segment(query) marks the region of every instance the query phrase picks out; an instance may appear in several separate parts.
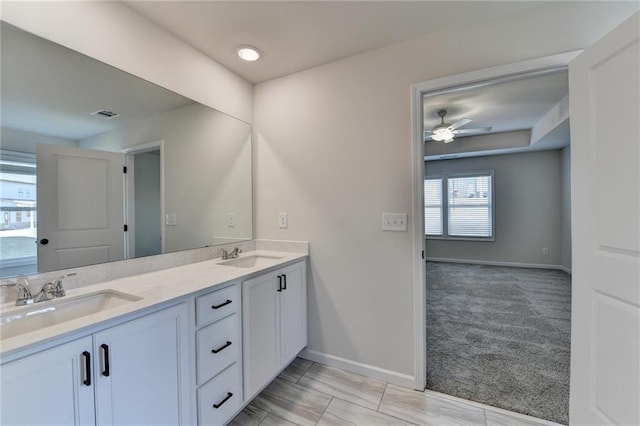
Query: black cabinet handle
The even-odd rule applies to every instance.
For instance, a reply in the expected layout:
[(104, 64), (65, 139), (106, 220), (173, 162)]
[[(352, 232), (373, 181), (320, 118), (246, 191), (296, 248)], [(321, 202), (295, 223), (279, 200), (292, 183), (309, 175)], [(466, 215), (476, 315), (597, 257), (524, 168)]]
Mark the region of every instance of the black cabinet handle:
[(85, 379), (83, 380), (83, 384), (87, 386), (91, 386), (91, 359), (89, 351), (85, 351), (81, 354), (84, 356), (85, 362)]
[(47, 245), (49, 242), (49, 240), (45, 238), (44, 238), (40, 240), (40, 244), (43, 245)]
[(102, 372), (102, 376), (109, 377), (110, 373), (109, 358), (109, 346), (106, 344), (101, 344), (101, 347), (103, 351), (104, 357), (104, 368)]
[(212, 305), (211, 308), (215, 310), (216, 309), (218, 309), (231, 303), (232, 303), (232, 301), (228, 299), (226, 301), (218, 305)]
[(279, 275), (277, 276), (278, 280), (278, 290), (276, 291), (281, 292), (282, 290), (282, 275)]
[(217, 409), (219, 408), (228, 400), (233, 396), (233, 393), (229, 392), (228, 392), (226, 396), (222, 401), (217, 404), (213, 404), (213, 408)]
[(283, 279), (283, 288), (281, 289), (286, 290), (287, 288), (287, 279), (286, 274), (284, 274), (282, 275)]
[(221, 351), (230, 346), (233, 343), (230, 341), (226, 341), (226, 343), (222, 346), (217, 349), (212, 349), (211, 352), (215, 354), (216, 354)]

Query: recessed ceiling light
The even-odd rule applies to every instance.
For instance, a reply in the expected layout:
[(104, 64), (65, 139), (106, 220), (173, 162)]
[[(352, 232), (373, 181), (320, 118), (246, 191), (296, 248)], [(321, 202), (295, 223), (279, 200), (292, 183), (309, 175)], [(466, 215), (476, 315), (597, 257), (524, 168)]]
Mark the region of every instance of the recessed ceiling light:
[(235, 50), (240, 58), (246, 61), (255, 61), (259, 59), (261, 55), (259, 50), (253, 46), (246, 45), (240, 46)]

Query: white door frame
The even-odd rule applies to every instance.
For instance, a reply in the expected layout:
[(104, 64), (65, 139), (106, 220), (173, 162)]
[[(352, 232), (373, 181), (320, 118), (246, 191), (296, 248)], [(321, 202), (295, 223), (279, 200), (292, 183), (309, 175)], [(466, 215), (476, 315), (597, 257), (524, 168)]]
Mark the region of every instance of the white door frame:
[(426, 296), (425, 275), (426, 277), (424, 222), (424, 159), (423, 98), (425, 94), (433, 95), (486, 86), (521, 78), (555, 72), (566, 69), (570, 61), (582, 51), (573, 51), (565, 53), (449, 76), (417, 83), (411, 85), (412, 119), (412, 168), (413, 214), (411, 219), (413, 232), (413, 254), (414, 348), (414, 369), (415, 389), (424, 390), (426, 386)]
[(135, 172), (133, 158), (134, 155), (159, 150), (160, 154), (160, 206), (161, 224), (161, 254), (165, 253), (165, 229), (164, 222), (165, 202), (164, 195), (165, 191), (164, 184), (164, 140), (157, 140), (132, 146), (121, 150), (125, 157), (125, 165), (127, 168), (127, 174), (125, 174), (124, 187), (125, 206), (124, 213), (125, 224), (128, 224), (128, 230), (125, 236), (125, 259), (129, 259), (135, 257), (133, 251), (135, 247), (135, 205), (134, 176)]

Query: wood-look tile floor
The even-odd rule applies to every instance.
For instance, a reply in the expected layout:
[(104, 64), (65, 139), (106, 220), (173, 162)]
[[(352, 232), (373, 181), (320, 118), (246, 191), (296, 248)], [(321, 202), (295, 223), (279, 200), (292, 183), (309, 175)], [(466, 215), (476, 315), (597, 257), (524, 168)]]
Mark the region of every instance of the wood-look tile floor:
[(430, 391), (420, 392), (348, 372), (303, 359), (297, 358), (238, 415), (231, 421), (230, 426), (340, 425), (376, 426), (381, 425), (426, 425), (441, 426), (456, 425), (473, 426), (549, 426), (555, 423), (518, 414)]

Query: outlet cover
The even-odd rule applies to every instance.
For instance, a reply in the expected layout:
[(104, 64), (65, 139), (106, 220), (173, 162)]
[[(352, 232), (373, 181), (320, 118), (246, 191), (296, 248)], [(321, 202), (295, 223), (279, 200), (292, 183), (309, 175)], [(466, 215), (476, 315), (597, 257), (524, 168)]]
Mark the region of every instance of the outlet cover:
[(403, 213), (382, 213), (382, 230), (387, 231), (398, 231), (403, 232), (407, 231), (407, 227), (408, 215)]
[(165, 217), (165, 225), (168, 226), (176, 226), (177, 224), (177, 218), (176, 214), (167, 214)]
[(279, 213), (279, 216), (278, 221), (279, 227), (283, 229), (288, 227), (288, 218), (287, 213)]
[(227, 226), (230, 228), (234, 228), (235, 226), (235, 213), (228, 213), (227, 220)]

